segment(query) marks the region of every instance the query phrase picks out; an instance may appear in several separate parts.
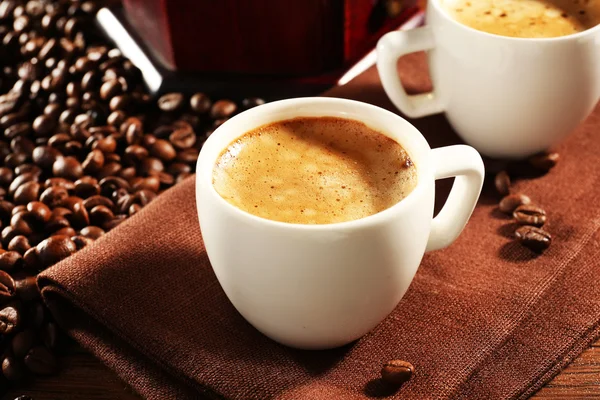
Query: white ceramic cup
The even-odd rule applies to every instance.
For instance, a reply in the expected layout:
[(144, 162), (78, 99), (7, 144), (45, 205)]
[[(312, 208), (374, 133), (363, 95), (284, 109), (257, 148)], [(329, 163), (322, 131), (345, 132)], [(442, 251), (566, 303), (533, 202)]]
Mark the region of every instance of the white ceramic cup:
[[(331, 98), (299, 98), (269, 103), (246, 111), (232, 118), (219, 127), (204, 144), (197, 161), (196, 196), (199, 221), (206, 251), (215, 273), (227, 296), (242, 316), (260, 331), (277, 342), (297, 348), (318, 349), (338, 347), (359, 338), (377, 325), (395, 308), (409, 286), (425, 251), (440, 249), (451, 244), (458, 236), (467, 222), (478, 199), (484, 178), (484, 167), (478, 152), (469, 146), (461, 145), (431, 150), (427, 142), (417, 129), (401, 117), (376, 106), (350, 100)], [(230, 143), (250, 130), (274, 122), (302, 116), (332, 116), (358, 120), (387, 135), (402, 145), (413, 160), (418, 172), (418, 184), (407, 197), (387, 210), (358, 220), (324, 225), (307, 225), (278, 222), (255, 216), (239, 209), (224, 200), (212, 186), (212, 172), (217, 158)], [(446, 203), (437, 217), (433, 219), (435, 180), (454, 176), (456, 180)], [(280, 168), (296, 168), (292, 164)]]
[[(499, 158), (520, 158), (545, 150), (569, 133), (591, 113), (600, 96), (600, 25), (577, 34), (554, 38), (513, 38), (491, 34), (473, 29), (454, 20), (442, 7), (443, 0), (428, 0), (425, 26), (414, 30), (390, 32), (380, 39), (377, 48), (379, 74), (386, 93), (403, 114), (414, 118), (444, 112), (456, 132), (467, 142), (488, 156)], [(434, 89), (432, 93), (408, 96), (398, 79), (397, 60), (403, 55), (423, 50), (428, 52), (430, 73)]]

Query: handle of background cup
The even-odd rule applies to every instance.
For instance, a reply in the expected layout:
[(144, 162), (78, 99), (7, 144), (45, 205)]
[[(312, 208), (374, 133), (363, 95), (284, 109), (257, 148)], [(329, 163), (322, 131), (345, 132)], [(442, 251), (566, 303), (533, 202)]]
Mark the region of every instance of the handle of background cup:
[(433, 35), (429, 27), (421, 27), (405, 31), (396, 31), (388, 33), (379, 40), (377, 46), (377, 67), (384, 90), (397, 108), (408, 117), (416, 118), (443, 112), (443, 107), (435, 92), (415, 95), (408, 95), (402, 85), (398, 75), (397, 62), (400, 57), (407, 54), (425, 50), (429, 50), (435, 47)]
[(484, 179), (484, 166), (481, 156), (474, 148), (464, 145), (456, 145), (431, 150), (430, 156), (433, 161), (435, 179), (441, 179), (455, 177), (455, 181), (445, 204), (437, 216), (432, 220), (431, 231), (426, 251), (432, 251), (446, 247), (456, 240), (467, 223), (475, 207), (481, 191)]

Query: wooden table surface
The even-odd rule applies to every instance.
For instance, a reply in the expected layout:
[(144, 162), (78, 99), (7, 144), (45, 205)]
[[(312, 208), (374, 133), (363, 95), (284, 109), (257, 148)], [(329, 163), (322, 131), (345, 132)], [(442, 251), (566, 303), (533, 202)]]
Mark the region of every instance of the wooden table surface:
[[(137, 400), (141, 399), (133, 391), (112, 372), (105, 367), (97, 360), (82, 349), (74, 348), (68, 356), (61, 359), (63, 367), (59, 375), (52, 377), (37, 379), (28, 387), (17, 390), (11, 390), (4, 399), (9, 400), (23, 394), (31, 395), (35, 400)], [(587, 350), (570, 365), (535, 395), (531, 399), (543, 400), (552, 399), (600, 399), (600, 340)]]

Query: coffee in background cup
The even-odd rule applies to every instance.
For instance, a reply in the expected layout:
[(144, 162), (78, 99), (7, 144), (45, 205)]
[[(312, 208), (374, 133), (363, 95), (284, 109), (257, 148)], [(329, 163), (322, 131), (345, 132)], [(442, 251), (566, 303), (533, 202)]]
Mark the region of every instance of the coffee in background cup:
[(302, 117), (268, 124), (250, 131), (234, 141), (222, 152), (213, 170), (213, 184), (217, 192), (232, 205), (257, 216), (282, 222), (301, 224), (328, 224), (360, 219), (387, 209), (404, 199), (417, 186), (417, 171), (408, 154), (399, 143), (359, 121), (334, 117)]
[(458, 22), (478, 30), (498, 35), (525, 38), (544, 38), (564, 36), (580, 32), (600, 24), (600, 1), (594, 0), (439, 0), (442, 7)]

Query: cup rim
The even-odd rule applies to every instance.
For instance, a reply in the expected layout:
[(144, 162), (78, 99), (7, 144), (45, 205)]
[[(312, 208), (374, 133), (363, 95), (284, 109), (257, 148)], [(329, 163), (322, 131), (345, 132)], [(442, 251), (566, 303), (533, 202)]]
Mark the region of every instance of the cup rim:
[(585, 30), (571, 34), (557, 37), (533, 38), (504, 36), (475, 29), (467, 25), (461, 23), (452, 18), (446, 10), (444, 10), (441, 4), (441, 0), (428, 0), (428, 6), (433, 4), (433, 8), (447, 20), (447, 21), (465, 31), (478, 34), (488, 38), (503, 39), (509, 41), (527, 43), (552, 43), (576, 40), (586, 36), (594, 34), (598, 30), (600, 30), (600, 24)]
[[(427, 141), (418, 129), (404, 118), (383, 108), (359, 101), (330, 97), (305, 97), (274, 101), (253, 108), (236, 115), (218, 127), (204, 143), (197, 160), (196, 169), (196, 197), (203, 189), (218, 204), (232, 214), (259, 223), (274, 227), (315, 231), (330, 231), (334, 229), (346, 229), (361, 228), (378, 224), (387, 221), (402, 212), (419, 198), (421, 193), (426, 190), (427, 180), (433, 180), (433, 173), (429, 153), (431, 149)], [(359, 219), (327, 224), (301, 224), (272, 220), (252, 214), (237, 207), (225, 200), (216, 190), (212, 182), (212, 174), (214, 163), (223, 150), (235, 140), (251, 130), (261, 126), (261, 124), (252, 124), (237, 135), (223, 146), (216, 146), (217, 136), (230, 129), (230, 128), (239, 118), (251, 118), (255, 115), (288, 109), (314, 103), (324, 105), (353, 106), (377, 113), (400, 122), (415, 133), (414, 138), (419, 146), (426, 151), (426, 155), (414, 163), (417, 169), (418, 179), (416, 187), (405, 197), (393, 206), (374, 214)], [(322, 116), (336, 116), (334, 112), (324, 111)], [(206, 171), (206, 162), (210, 162), (210, 171)], [(400, 143), (413, 160), (413, 155)], [(284, 120), (289, 118), (273, 119), (273, 122)], [(347, 117), (363, 122), (357, 118)], [(207, 157), (211, 159), (205, 161)]]

